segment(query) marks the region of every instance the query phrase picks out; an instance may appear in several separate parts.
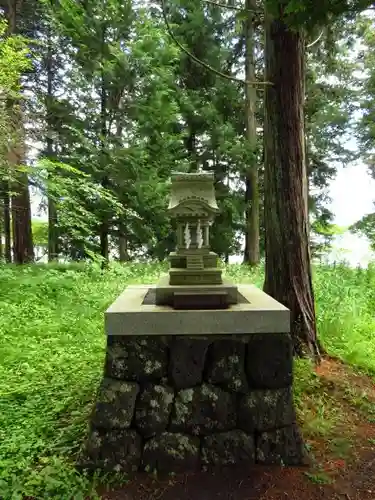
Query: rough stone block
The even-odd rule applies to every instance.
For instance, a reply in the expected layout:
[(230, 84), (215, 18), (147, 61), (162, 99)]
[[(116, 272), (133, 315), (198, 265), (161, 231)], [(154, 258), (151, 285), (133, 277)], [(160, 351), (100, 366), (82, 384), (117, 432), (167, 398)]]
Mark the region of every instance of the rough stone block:
[(168, 349), (167, 344), (164, 338), (159, 336), (154, 337), (150, 336), (141, 337), (137, 336), (128, 336), (124, 337), (108, 337), (108, 342), (105, 371), (105, 376), (119, 379), (134, 380), (141, 382), (155, 380), (159, 380), (167, 374), (168, 356)]
[(305, 464), (307, 455), (300, 432), (296, 424), (272, 431), (262, 433), (257, 437), (256, 456), (256, 460), (258, 463), (270, 465), (276, 464), (279, 465), (301, 465)]
[(168, 433), (166, 432), (157, 437), (151, 439), (145, 444), (143, 452), (142, 466), (145, 471), (150, 472), (156, 470), (161, 473), (179, 473), (190, 472), (198, 470), (200, 466), (200, 439), (178, 433)]
[(295, 422), (295, 414), (293, 402), (293, 396), (291, 387), (271, 390), (260, 390), (254, 391), (243, 396), (239, 402), (238, 413), (238, 423), (239, 427), (247, 432), (271, 430), (289, 425)]
[(135, 423), (140, 433), (145, 437), (150, 437), (156, 434), (161, 433), (166, 430), (169, 422), (169, 418), (172, 407), (174, 396), (174, 392), (172, 388), (160, 385), (152, 385), (150, 384), (145, 387), (137, 400), (135, 414)]
[(202, 381), (206, 354), (209, 343), (206, 339), (185, 338), (177, 337), (171, 342), (170, 349), (170, 364), (169, 371), (171, 380), (173, 384), (177, 389), (181, 389), (194, 386), (200, 384)]
[(239, 430), (232, 431), (215, 434), (202, 438), (202, 447), (201, 451), (202, 455), (202, 463), (206, 465), (218, 466), (222, 466), (247, 463), (254, 463), (255, 459), (255, 448), (253, 435), (252, 437)]
[(139, 391), (139, 387), (137, 383), (128, 382), (105, 378), (102, 382), (98, 398), (94, 411), (92, 422), (95, 427), (110, 429), (122, 429), (130, 427), (134, 412), (136, 398)]
[(206, 366), (206, 379), (209, 383), (218, 384), (230, 391), (239, 392), (248, 392), (248, 386), (245, 371), (245, 352), (246, 346), (244, 342), (231, 340), (216, 340), (209, 348)]
[(142, 443), (141, 437), (134, 430), (112, 430), (104, 433), (97, 430), (93, 430), (90, 435), (86, 445), (84, 457), (82, 461), (82, 466), (91, 469), (99, 469), (108, 472), (136, 472), (139, 468), (141, 459)]
[(236, 421), (236, 400), (235, 395), (224, 391), (217, 387), (207, 384), (198, 387), (182, 390), (176, 396), (172, 413), (170, 430), (174, 432), (185, 432), (195, 435), (205, 435), (221, 431), (231, 430), (235, 427)]
[(249, 339), (246, 363), (246, 367), (249, 385), (251, 388), (268, 389), (273, 389), (286, 387), (292, 385), (292, 373), (293, 365), (292, 344), (290, 336), (286, 334), (264, 334), (260, 335), (255, 335)]

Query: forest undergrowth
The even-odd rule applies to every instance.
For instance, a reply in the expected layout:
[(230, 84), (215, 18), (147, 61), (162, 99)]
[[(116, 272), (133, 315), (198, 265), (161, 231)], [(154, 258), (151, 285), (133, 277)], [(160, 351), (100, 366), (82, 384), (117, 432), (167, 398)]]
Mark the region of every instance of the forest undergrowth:
[[(123, 266), (113, 265), (103, 273), (98, 267), (78, 265), (32, 266), (0, 266), (0, 499), (44, 498), (75, 499), (94, 498), (97, 485), (122, 479), (118, 477), (88, 477), (78, 474), (74, 467), (74, 459), (86, 435), (88, 419), (102, 373), (105, 343), (103, 328), (103, 312), (128, 283), (153, 283), (166, 268), (157, 264), (131, 264)], [(319, 336), (329, 355), (346, 363), (354, 375), (363, 373), (375, 378), (375, 266), (371, 265), (366, 269), (351, 269), (344, 265), (321, 266), (314, 268), (314, 283)], [(332, 433), (343, 411), (336, 403), (330, 387), (324, 384), (307, 361), (296, 361), (294, 390), (297, 410), (304, 433), (312, 443), (322, 440), (333, 442)], [(375, 404), (364, 390), (357, 392), (342, 378), (339, 396), (367, 415), (368, 420), (375, 422)], [(253, 271), (246, 267), (233, 265), (226, 268), (226, 273), (238, 283), (250, 282), (262, 287), (263, 274), (261, 269)], [(317, 472), (310, 476), (312, 481), (324, 481), (323, 473)], [(346, 445), (338, 439), (335, 445), (342, 451)]]

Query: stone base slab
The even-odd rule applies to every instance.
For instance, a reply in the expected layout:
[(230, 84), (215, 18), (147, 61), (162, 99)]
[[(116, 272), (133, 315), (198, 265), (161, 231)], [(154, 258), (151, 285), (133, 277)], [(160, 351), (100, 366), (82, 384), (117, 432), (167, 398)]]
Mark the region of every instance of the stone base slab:
[[(137, 335), (141, 336), (150, 335), (175, 335), (177, 331), (179, 335), (248, 335), (254, 333), (265, 333), (273, 332), (277, 333), (290, 332), (290, 313), (288, 309), (253, 285), (238, 285), (238, 290), (241, 300), (237, 303), (224, 310), (217, 309), (211, 310), (175, 310), (169, 306), (156, 305), (155, 300), (151, 302), (144, 299), (151, 293), (155, 296), (156, 290), (156, 285), (128, 286), (105, 313), (105, 327), (107, 335), (112, 336)], [(207, 290), (206, 285), (194, 286), (195, 290)], [(230, 287), (226, 284), (230, 292)]]
[(292, 344), (289, 334), (266, 333), (243, 336), (108, 336), (104, 375), (91, 419), (90, 434), (79, 464), (86, 468), (128, 472), (143, 471), (165, 473), (175, 473), (195, 471), (201, 468), (250, 463), (297, 465), (305, 463), (305, 449), (297, 427), (292, 394)]

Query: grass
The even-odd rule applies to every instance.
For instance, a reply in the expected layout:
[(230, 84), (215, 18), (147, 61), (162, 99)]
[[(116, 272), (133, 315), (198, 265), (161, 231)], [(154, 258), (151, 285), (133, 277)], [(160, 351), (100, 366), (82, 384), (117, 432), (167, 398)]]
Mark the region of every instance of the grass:
[[(95, 490), (96, 479), (78, 475), (74, 468), (74, 457), (85, 438), (87, 422), (101, 376), (105, 342), (103, 331), (103, 312), (128, 283), (154, 283), (165, 268), (155, 264), (113, 266), (103, 274), (98, 268), (81, 266), (58, 266), (0, 267), (0, 498), (14, 500), (29, 497), (37, 498), (82, 499)], [(320, 266), (315, 269), (314, 278), (319, 334), (329, 353), (370, 374), (375, 374), (375, 266), (362, 270), (353, 270), (344, 266), (328, 267)], [(295, 397), (299, 413), (307, 417), (309, 409), (308, 401), (313, 401), (318, 410), (306, 420), (312, 435), (316, 432), (329, 434), (340, 416), (340, 408), (335, 408), (328, 391), (322, 390), (321, 383), (307, 362), (299, 360), (296, 364)], [(229, 266), (226, 272), (237, 282), (251, 282), (261, 287), (263, 279), (261, 270), (253, 272), (241, 266)]]

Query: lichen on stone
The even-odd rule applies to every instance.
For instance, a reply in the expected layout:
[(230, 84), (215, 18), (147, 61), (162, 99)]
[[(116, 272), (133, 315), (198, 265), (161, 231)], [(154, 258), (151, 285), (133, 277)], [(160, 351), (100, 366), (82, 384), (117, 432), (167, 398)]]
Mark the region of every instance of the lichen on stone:
[(184, 404), (185, 394), (186, 390), (180, 391), (176, 396), (171, 418), (170, 430), (176, 432), (187, 432), (194, 435), (204, 435), (208, 432), (231, 429), (235, 425), (236, 419), (236, 409), (235, 396), (224, 391), (217, 387), (206, 384), (193, 388), (193, 394), (192, 401)]
[(207, 384), (203, 384), (201, 387), (201, 394), (208, 397), (214, 401), (216, 401), (218, 400), (218, 396), (217, 392), (213, 391)]
[(250, 463), (255, 461), (255, 446), (253, 436), (248, 435), (239, 430), (233, 430), (233, 431), (218, 433), (203, 438), (202, 443), (202, 463), (209, 465), (222, 466), (234, 464), (240, 464), (244, 462)]
[(107, 350), (106, 366), (105, 370), (106, 376), (122, 379), (139, 381), (157, 379), (164, 377), (167, 373), (167, 345), (164, 338), (157, 336), (142, 337), (134, 336), (129, 336), (126, 343), (122, 342), (116, 343), (116, 340)]
[(263, 431), (279, 428), (292, 424), (295, 420), (295, 413), (293, 403), (292, 389), (290, 388), (267, 390), (259, 390), (253, 391), (242, 397), (239, 403), (238, 413), (239, 417), (239, 426), (247, 432), (251, 432), (252, 430)]
[(183, 390), (182, 389), (179, 393), (179, 399), (184, 403), (189, 403), (193, 401), (194, 390), (191, 388)]
[(147, 374), (151, 374), (159, 370), (161, 367), (162, 366), (160, 362), (156, 360), (154, 361), (150, 360), (146, 360), (145, 365), (145, 371)]
[(152, 470), (157, 467), (160, 472), (172, 473), (175, 472), (185, 472), (197, 469), (199, 462), (199, 439), (177, 433), (176, 434), (165, 432), (159, 436), (147, 441), (144, 447), (143, 458), (143, 468), (146, 470)]
[(190, 413), (189, 408), (183, 401), (181, 401), (176, 398), (176, 400), (174, 406), (174, 418), (176, 422), (178, 425), (183, 424), (185, 423), (186, 419), (189, 414)]
[(248, 390), (248, 386), (245, 371), (245, 345), (237, 340), (229, 339), (221, 339), (214, 342), (210, 347), (208, 354), (208, 359), (205, 372), (207, 381), (212, 384), (217, 384), (230, 391), (246, 393)]
[(144, 389), (137, 400), (135, 414), (135, 423), (141, 434), (147, 437), (151, 437), (157, 433), (163, 432), (167, 427), (174, 397), (174, 393), (173, 389), (167, 386), (148, 384)]

